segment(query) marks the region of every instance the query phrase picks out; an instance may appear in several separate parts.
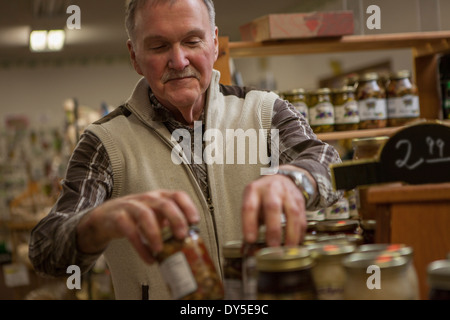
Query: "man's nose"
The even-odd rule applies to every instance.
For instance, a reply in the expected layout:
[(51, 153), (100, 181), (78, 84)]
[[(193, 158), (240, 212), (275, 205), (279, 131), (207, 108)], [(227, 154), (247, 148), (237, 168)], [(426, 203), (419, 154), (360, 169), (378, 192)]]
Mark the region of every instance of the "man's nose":
[(172, 48), (169, 60), (169, 67), (176, 70), (182, 70), (187, 66), (189, 65), (189, 61), (187, 55), (184, 48), (180, 45), (176, 45)]

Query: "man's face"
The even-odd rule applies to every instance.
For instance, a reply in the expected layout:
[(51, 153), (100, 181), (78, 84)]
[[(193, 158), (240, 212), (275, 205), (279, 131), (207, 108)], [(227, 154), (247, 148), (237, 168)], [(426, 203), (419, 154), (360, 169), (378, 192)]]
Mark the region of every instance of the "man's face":
[(217, 58), (218, 50), (217, 27), (213, 33), (211, 26), (207, 9), (202, 0), (179, 0), (172, 4), (168, 2), (152, 5), (148, 2), (144, 7), (137, 11), (134, 38), (134, 44), (128, 43), (131, 56), (136, 71), (145, 77), (153, 92), (161, 103), (170, 109), (175, 108), (180, 111), (204, 103), (204, 95), (209, 85), (214, 63)]

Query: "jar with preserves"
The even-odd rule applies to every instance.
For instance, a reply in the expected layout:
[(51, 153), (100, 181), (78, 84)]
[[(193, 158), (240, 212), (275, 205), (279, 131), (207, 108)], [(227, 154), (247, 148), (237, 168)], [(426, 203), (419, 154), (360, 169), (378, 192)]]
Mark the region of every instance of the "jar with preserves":
[(385, 90), (378, 85), (378, 73), (366, 73), (359, 81), (356, 91), (356, 97), (358, 104), (360, 122), (359, 129), (366, 129), (383, 128), (387, 126), (387, 108)]
[(328, 88), (321, 88), (320, 90), (314, 91), (310, 93), (309, 101), (308, 105), (309, 109), (309, 122), (311, 127), (315, 133), (330, 132), (334, 131), (335, 118), (334, 111), (334, 107), (331, 100), (331, 90)]
[(402, 70), (391, 75), (389, 83), (387, 87), (388, 124), (388, 126), (400, 126), (412, 121), (417, 120), (420, 116), (420, 110), (419, 99), (416, 86), (411, 81), (411, 73), (407, 70)]
[(155, 256), (159, 264), (159, 268), (171, 294), (174, 299), (185, 300), (218, 300), (224, 298), (224, 290), (222, 281), (210, 257), (196, 226), (191, 226), (189, 230), (188, 235), (185, 239), (181, 240), (174, 237), (169, 227), (162, 229), (162, 234), (164, 242), (163, 250)]
[(416, 297), (416, 290), (408, 277), (407, 268), (408, 270), (408, 261), (405, 257), (399, 256), (381, 254), (376, 252), (355, 253), (348, 254), (342, 261), (346, 273), (344, 289), (344, 300), (414, 300)]
[(328, 220), (335, 220), (348, 219), (350, 216), (350, 212), (348, 199), (345, 197), (341, 197), (339, 200), (332, 205), (326, 208), (325, 213), (325, 219)]
[(259, 251), (256, 256), (257, 260), (258, 277), (257, 284), (257, 294), (258, 300), (317, 300), (317, 294), (311, 270), (314, 264), (313, 260), (308, 249), (300, 246), (290, 246), (288, 247), (277, 247), (265, 248)]
[(358, 130), (360, 121), (358, 106), (355, 96), (355, 91), (354, 87), (350, 86), (346, 86), (338, 90), (337, 89), (333, 95), (333, 101), (335, 116), (335, 130), (337, 131)]
[(311, 256), (314, 258), (315, 264), (312, 270), (314, 280), (319, 300), (343, 300), (344, 296), (344, 292), (345, 278), (346, 276), (344, 268), (341, 262), (343, 258), (349, 254), (354, 252), (356, 246), (345, 244), (320, 244), (320, 243), (310, 247)]
[(223, 282), (226, 300), (241, 300), (244, 298), (243, 289), (243, 277), (242, 273), (243, 269), (242, 258), (243, 254), (242, 253), (243, 246), (242, 245), (243, 241), (237, 240), (235, 241), (230, 241), (225, 243), (223, 247), (223, 258), (224, 278)]
[(429, 300), (450, 300), (450, 260), (438, 260), (430, 263), (427, 267), (427, 281), (430, 288), (429, 291)]
[(374, 244), (375, 242), (376, 222), (376, 220), (368, 219), (364, 220), (361, 220), (360, 223), (361, 230), (364, 244)]
[(298, 112), (303, 115), (304, 118), (308, 121), (309, 121), (309, 115), (307, 103), (306, 98), (306, 93), (304, 89), (300, 88), (288, 91), (283, 94), (284, 98), (291, 103)]

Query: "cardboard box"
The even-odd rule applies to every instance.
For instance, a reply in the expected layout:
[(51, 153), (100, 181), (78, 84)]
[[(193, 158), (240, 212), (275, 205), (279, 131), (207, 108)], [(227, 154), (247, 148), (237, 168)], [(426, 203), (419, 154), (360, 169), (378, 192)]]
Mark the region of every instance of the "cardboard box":
[(256, 19), (240, 27), (242, 41), (261, 41), (302, 38), (325, 37), (349, 35), (354, 33), (354, 20), (352, 11), (335, 11), (333, 12), (318, 12), (302, 13), (280, 14), (270, 14)]

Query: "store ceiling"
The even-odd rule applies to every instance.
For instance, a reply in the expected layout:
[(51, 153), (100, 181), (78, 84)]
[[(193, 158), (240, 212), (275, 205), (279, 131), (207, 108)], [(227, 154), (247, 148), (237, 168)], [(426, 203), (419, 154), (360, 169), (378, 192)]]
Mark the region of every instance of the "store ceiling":
[[(127, 39), (123, 24), (125, 0), (0, 0), (0, 62), (21, 60), (60, 59), (106, 57), (111, 57), (127, 55), (127, 51), (125, 43)], [(328, 0), (244, 0), (215, 0), (217, 15), (217, 24), (221, 35), (229, 36), (232, 41), (240, 41), (239, 26), (253, 19), (266, 14), (272, 13), (291, 12), (299, 9), (299, 3), (313, 3), (323, 2)], [(56, 53), (31, 53), (28, 46), (29, 34), (32, 28), (43, 28), (52, 25), (56, 28), (65, 26), (67, 19), (72, 15), (65, 12), (69, 5), (78, 5), (81, 10), (81, 30), (69, 30), (66, 37), (66, 45), (63, 51)]]

